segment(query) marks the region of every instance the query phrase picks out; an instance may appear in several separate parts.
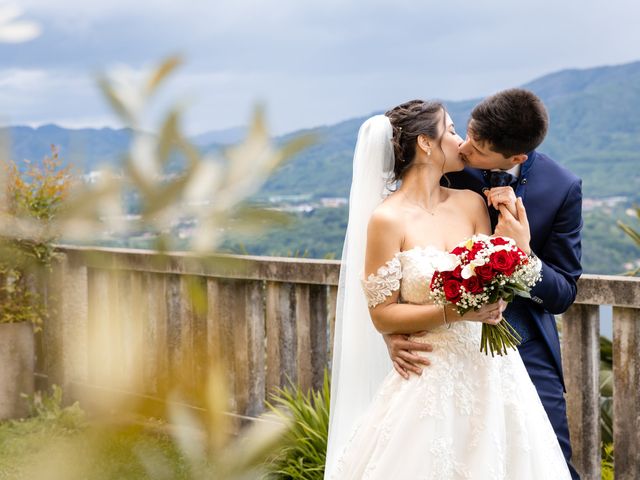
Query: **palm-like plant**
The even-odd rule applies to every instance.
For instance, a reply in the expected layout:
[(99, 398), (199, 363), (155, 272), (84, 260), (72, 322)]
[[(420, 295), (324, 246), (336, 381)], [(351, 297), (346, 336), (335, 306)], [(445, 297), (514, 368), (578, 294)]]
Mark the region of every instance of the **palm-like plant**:
[[(617, 223), (618, 227), (626, 233), (636, 244), (640, 249), (640, 232), (629, 225), (623, 222), (618, 220)], [(640, 206), (636, 206), (631, 210), (633, 216), (635, 216), (637, 220), (640, 220)], [(626, 275), (635, 276), (640, 274), (640, 265), (638, 267), (625, 273)]]
[(292, 383), (290, 387), (279, 389), (272, 395), (272, 403), (267, 404), (275, 412), (291, 421), (283, 448), (272, 458), (267, 467), (271, 478), (316, 480), (323, 479), (328, 432), (330, 395), (329, 373), (325, 370), (322, 390), (304, 392), (297, 386)]

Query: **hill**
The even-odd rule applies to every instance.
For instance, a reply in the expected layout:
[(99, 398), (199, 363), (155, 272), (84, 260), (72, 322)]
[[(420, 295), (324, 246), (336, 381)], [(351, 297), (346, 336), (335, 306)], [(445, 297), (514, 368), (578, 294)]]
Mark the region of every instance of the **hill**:
[(61, 157), (83, 171), (89, 171), (94, 170), (105, 164), (112, 165), (119, 162), (123, 152), (128, 149), (131, 138), (131, 130), (125, 129), (99, 128), (69, 129), (54, 125), (44, 125), (36, 128), (21, 126), (4, 127), (0, 128), (0, 134), (1, 138), (9, 137), (10, 141), (11, 158), (19, 162), (26, 159), (36, 162), (50, 153), (51, 144), (59, 148)]
[[(585, 198), (584, 263), (585, 271), (596, 273), (618, 273), (624, 270), (624, 263), (638, 259), (637, 248), (615, 227), (615, 218), (622, 218), (633, 223), (624, 213), (631, 204), (640, 202), (640, 176), (637, 172), (640, 158), (640, 61), (629, 64), (578, 70), (565, 70), (546, 75), (522, 86), (536, 92), (548, 106), (551, 122), (548, 136), (540, 149), (583, 178), (583, 193)], [(304, 131), (314, 133), (319, 140), (273, 174), (256, 198), (263, 201), (276, 196), (303, 195), (316, 206), (310, 211), (297, 214), (298, 221), (290, 228), (268, 233), (261, 237), (227, 239), (225, 246), (232, 251), (247, 251), (251, 253), (288, 255), (305, 254), (315, 257), (340, 256), (347, 212), (346, 206), (333, 209), (322, 206), (321, 199), (325, 197), (348, 197), (352, 172), (352, 155), (359, 126), (369, 115)], [(14, 159), (26, 158), (36, 161), (48, 153), (51, 144), (59, 145), (62, 157), (85, 171), (94, 170), (102, 163), (115, 164), (129, 145), (131, 133), (128, 129), (89, 129), (71, 130), (52, 125), (37, 128), (23, 127), (0, 127), (0, 135), (9, 135), (12, 141), (11, 154)], [(239, 138), (242, 127), (199, 135), (193, 140), (206, 151), (214, 151)], [(445, 102), (459, 132), (463, 135), (469, 114), (478, 99), (456, 102)], [(281, 142), (303, 133), (298, 131), (275, 139)]]
[[(549, 111), (551, 122), (548, 136), (540, 149), (583, 178), (585, 197), (603, 197), (615, 195), (627, 195), (637, 199), (640, 188), (640, 176), (636, 173), (640, 160), (640, 61), (625, 65), (582, 70), (567, 70), (545, 76), (523, 86), (533, 91), (543, 99)], [(301, 154), (272, 177), (263, 190), (265, 196), (284, 193), (295, 194), (310, 193), (317, 196), (348, 196), (351, 177), (351, 158), (359, 126), (369, 115), (312, 130), (320, 139), (318, 143)], [(460, 102), (445, 102), (459, 132), (463, 135), (470, 112), (479, 99)]]

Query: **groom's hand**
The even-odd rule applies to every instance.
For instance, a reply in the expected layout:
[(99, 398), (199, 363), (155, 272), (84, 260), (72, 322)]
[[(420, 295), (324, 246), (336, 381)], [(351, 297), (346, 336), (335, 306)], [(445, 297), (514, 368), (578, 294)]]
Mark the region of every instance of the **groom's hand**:
[(499, 187), (494, 187), (490, 189), (485, 189), (483, 192), (487, 198), (488, 206), (493, 206), (496, 210), (500, 210), (500, 205), (506, 206), (510, 213), (517, 218), (516, 199), (515, 193), (512, 187), (508, 186), (503, 186)]
[(414, 353), (417, 351), (432, 352), (432, 346), (428, 344), (416, 342), (409, 340), (409, 335), (399, 334), (382, 334), (388, 349), (389, 355), (393, 363), (395, 369), (404, 379), (409, 379), (409, 371), (421, 376), (422, 371), (420, 365), (428, 366), (430, 363), (428, 359)]
[(527, 254), (531, 253), (530, 243), (531, 237), (529, 224), (525, 208), (520, 197), (518, 197), (516, 204), (517, 216), (512, 215), (504, 205), (500, 205), (500, 214), (494, 234), (498, 236), (504, 236), (509, 237), (515, 240), (517, 246)]

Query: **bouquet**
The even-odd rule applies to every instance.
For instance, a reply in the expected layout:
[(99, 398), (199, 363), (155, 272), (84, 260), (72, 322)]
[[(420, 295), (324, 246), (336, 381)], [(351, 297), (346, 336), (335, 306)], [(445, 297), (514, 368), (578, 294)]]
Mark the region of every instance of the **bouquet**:
[[(451, 304), (455, 306), (459, 314), (463, 315), (471, 310), (476, 310), (486, 304), (492, 304), (501, 299), (510, 303), (516, 295), (530, 298), (529, 291), (540, 279), (541, 262), (535, 257), (530, 257), (517, 247), (514, 240), (507, 237), (491, 237), (484, 235), (476, 235), (457, 246), (448, 254), (441, 257), (435, 265), (436, 269), (430, 284), (431, 294), (436, 304), (443, 305)], [(522, 339), (512, 326), (504, 318), (496, 325), (483, 323), (480, 350), (490, 354), (506, 355), (508, 348), (516, 348)]]

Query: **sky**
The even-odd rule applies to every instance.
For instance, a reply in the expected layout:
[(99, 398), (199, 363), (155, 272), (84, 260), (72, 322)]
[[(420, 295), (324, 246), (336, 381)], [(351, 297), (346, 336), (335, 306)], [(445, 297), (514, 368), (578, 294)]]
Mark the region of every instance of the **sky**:
[(33, 126), (54, 123), (68, 127), (122, 126), (95, 85), (98, 73), (126, 70), (141, 76), (168, 55), (178, 53), (186, 61), (162, 92), (157, 111), (174, 101), (186, 105), (186, 129), (193, 134), (247, 124), (256, 103), (265, 106), (271, 131), (281, 133), (337, 122), (385, 109), (412, 98), (455, 100), (478, 98), (562, 69), (620, 64), (640, 60), (640, 4), (637, 0), (616, 1), (574, 0), (461, 0), (419, 1), (279, 0), (263, 1), (235, 0), (99, 0), (18, 0), (24, 19), (39, 23), (42, 35), (25, 43), (0, 43), (0, 123)]

